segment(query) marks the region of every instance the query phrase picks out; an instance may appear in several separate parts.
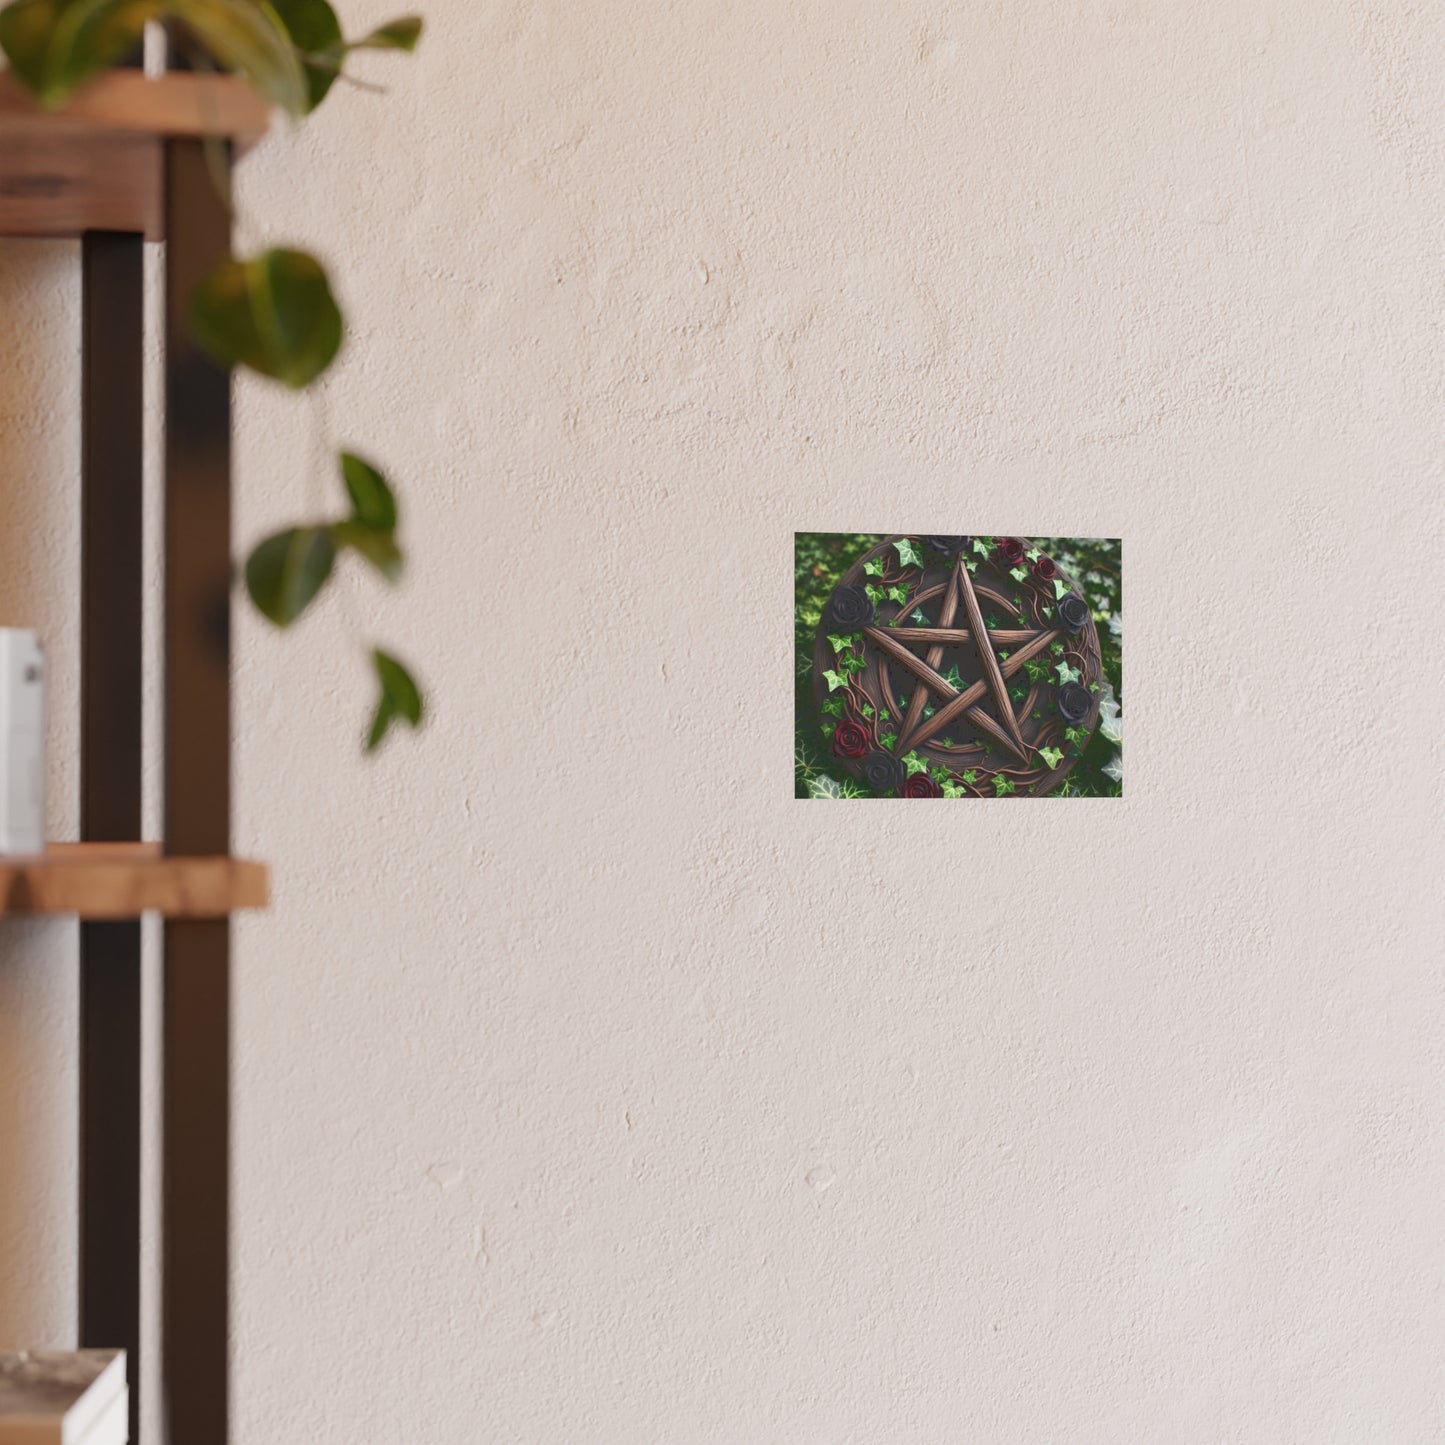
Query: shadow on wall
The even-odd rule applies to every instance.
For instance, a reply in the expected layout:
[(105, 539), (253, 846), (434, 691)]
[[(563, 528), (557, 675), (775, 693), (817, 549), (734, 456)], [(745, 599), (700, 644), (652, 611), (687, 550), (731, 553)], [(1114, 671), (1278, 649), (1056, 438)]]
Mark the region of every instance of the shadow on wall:
[[(68, 1346), (74, 1339), (75, 1264), (77, 927), (74, 923), (0, 921), (0, 1347)], [(51, 657), (72, 655), (76, 644), (78, 559), (77, 532), (79, 438), (76, 432), (79, 331), (78, 247), (73, 244), (7, 241), (0, 243), (0, 308), (5, 338), (0, 367), (0, 626), (33, 626), (41, 632)], [(49, 685), (48, 822), (52, 836), (73, 836), (75, 711), (72, 668)]]

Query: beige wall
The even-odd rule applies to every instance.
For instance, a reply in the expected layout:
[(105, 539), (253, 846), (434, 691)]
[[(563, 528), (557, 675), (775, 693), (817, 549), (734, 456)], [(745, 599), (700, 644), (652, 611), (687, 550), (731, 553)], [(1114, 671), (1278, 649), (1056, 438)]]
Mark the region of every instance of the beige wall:
[[(333, 257), (354, 337), (318, 408), (248, 383), (239, 390), (239, 529), (244, 540), (329, 496), (307, 456), (325, 433), (384, 459), (402, 486), (415, 575), (393, 599), (360, 580), (287, 640), (240, 628), (238, 841), (275, 862), (277, 907), (237, 926), (237, 1441), (546, 1442), (1421, 1442), (1440, 1439), (1445, 1091), (1439, 901), (1442, 192), (1445, 14), (1393, 1), (1160, 3), (429, 3), (432, 32), (413, 66), (375, 64), (389, 98), (342, 90), (301, 137), (276, 136), (246, 165), (247, 238), (311, 241)], [(1123, 535), (1128, 563), (1128, 789), (1124, 803), (824, 810), (790, 800), (790, 543), (795, 527)], [(4, 928), (0, 950), (0, 1337), (60, 1339), (70, 1330), (74, 993), (67, 927)], [(60, 650), (72, 644), (75, 276), (65, 254), (1, 247), (4, 620), (38, 619)], [(435, 689), (434, 725), (365, 766), (354, 747), (368, 692), (353, 631), (406, 649)], [(71, 823), (71, 720), (56, 720), (56, 827)]]

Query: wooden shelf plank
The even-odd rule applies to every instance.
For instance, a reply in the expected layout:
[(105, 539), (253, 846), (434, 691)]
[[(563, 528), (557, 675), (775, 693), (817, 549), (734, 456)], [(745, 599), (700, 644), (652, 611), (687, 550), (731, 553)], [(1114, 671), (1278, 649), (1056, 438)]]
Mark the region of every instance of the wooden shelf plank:
[(157, 844), (141, 843), (51, 844), (43, 855), (29, 858), (0, 858), (0, 917), (71, 915), (93, 920), (133, 918), (151, 910), (173, 918), (218, 918), (239, 910), (265, 907), (269, 899), (268, 869), (258, 862), (226, 857), (165, 856)]
[(174, 73), (150, 79), (138, 71), (116, 70), (98, 77), (57, 111), (42, 109), (12, 75), (0, 73), (0, 236), (76, 237), (88, 230), (129, 231), (162, 240), (164, 220), (162, 151), (165, 140), (181, 137), (220, 137), (231, 142), (237, 156), (256, 143), (269, 129), (269, 104), (243, 81), (228, 75)]

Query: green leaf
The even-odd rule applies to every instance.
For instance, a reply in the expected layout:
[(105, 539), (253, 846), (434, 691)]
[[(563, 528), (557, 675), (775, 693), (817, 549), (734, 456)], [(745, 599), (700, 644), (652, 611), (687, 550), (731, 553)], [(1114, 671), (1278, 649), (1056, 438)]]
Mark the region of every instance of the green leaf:
[(823, 675), (828, 683), (830, 692), (846, 686), (847, 680), (846, 676), (841, 675), (832, 670), (825, 670)]
[(875, 558), (864, 562), (864, 574), (871, 576), (881, 576), (884, 571), (884, 565), (881, 559)]
[(309, 107), (310, 91), (302, 63), (284, 24), (272, 6), (264, 0), (165, 0), (164, 10), (183, 25), (223, 69), (245, 76), (261, 93), (292, 116), (304, 115)]
[(870, 704), (864, 703), (861, 707), (860, 711), (863, 718), (872, 719), (876, 716), (876, 711)]
[(921, 568), (924, 564), (923, 559), (911, 540), (904, 538), (892, 544), (899, 555), (899, 566), (917, 565)]
[(1027, 569), (1020, 567), (1009, 568), (1009, 574), (1015, 581), (1020, 582), (1024, 581), (1028, 575)]
[(978, 564), (975, 560), (969, 559), (966, 563), (967, 571), (972, 575), (976, 575)]
[(1041, 554), (1041, 550), (1037, 547), (1032, 547), (1025, 554), (1028, 561), (1037, 561)]
[(1049, 648), (1051, 655), (1057, 658), (1062, 656), (1065, 650), (1062, 642), (1055, 641)]
[(358, 41), (349, 43), (348, 49), (396, 50), (410, 53), (414, 51), (423, 31), (423, 19), (417, 16), (406, 16), (397, 18), (378, 27)]
[(961, 691), (963, 687), (963, 682), (956, 663), (951, 665), (948, 671), (944, 676), (944, 680), (957, 691)]
[(272, 0), (272, 5), (296, 48), (301, 54), (308, 90), (308, 111), (315, 109), (327, 95), (339, 72), (339, 60), (344, 50), (343, 34), (338, 19), (328, 0)]
[(1050, 770), (1057, 768), (1063, 757), (1062, 750), (1052, 747), (1038, 749), (1040, 754)]
[(381, 691), (367, 739), (366, 749), (369, 753), (378, 747), (395, 721), (400, 720), (415, 728), (420, 725), (423, 714), (423, 701), (417, 685), (404, 665), (397, 659), (378, 649), (373, 649), (372, 658)]
[(828, 641), (835, 655), (840, 655), (851, 648), (853, 639), (849, 636), (838, 634), (828, 636)]
[(354, 520), (364, 526), (381, 531), (393, 531), (397, 524), (397, 508), (393, 492), (383, 476), (375, 467), (353, 454), (342, 452), (340, 458), (344, 482), (352, 503)]
[(403, 555), (391, 532), (374, 529), (355, 522), (342, 522), (334, 525), (330, 530), (337, 548), (349, 548), (361, 556), (389, 582), (398, 581), (403, 569)]
[(838, 782), (832, 777), (825, 775), (819, 775), (809, 780), (808, 785), (810, 799), (842, 799), (844, 795)]
[(917, 772), (927, 772), (929, 764), (917, 753), (916, 749), (911, 751), (901, 759), (907, 767), (910, 775)]
[(993, 779), (996, 796), (1000, 797), (1014, 793), (1016, 789), (1013, 781), (1001, 774), (996, 774)]
[(1061, 578), (1054, 578), (1055, 597), (1056, 601), (1062, 598), (1069, 593), (1071, 589), (1070, 585)]
[(1122, 742), (1122, 723), (1119, 705), (1111, 683), (1106, 684), (1101, 693), (1099, 707), (1099, 730), (1108, 741), (1118, 744)]
[(973, 769), (967, 769), (961, 775), (965, 784), (971, 785), (975, 783), (977, 778), (977, 770)]
[(204, 350), (225, 367), (241, 365), (300, 390), (328, 368), (342, 343), (343, 322), (321, 264), (308, 254), (291, 250), (270, 250), (250, 260), (224, 260), (204, 279), (190, 300), (191, 333)]
[(246, 587), (257, 608), (278, 627), (286, 627), (296, 620), (315, 597), (331, 573), (337, 551), (329, 528), (301, 527), (282, 531), (263, 540), (251, 553), (245, 568)]
[(872, 584), (865, 584), (865, 591), (872, 602), (876, 605), (882, 600), (885, 595), (883, 589)]
[(820, 705), (820, 711), (825, 714), (840, 718), (842, 714), (842, 702), (840, 698), (829, 696)]
[(1122, 753), (1115, 753), (1111, 760), (1100, 769), (1103, 774), (1117, 782), (1122, 782)]
[(1080, 681), (1081, 673), (1077, 668), (1072, 667), (1066, 660), (1055, 665), (1060, 684)]
[(981, 556), (987, 558), (992, 549), (992, 538), (986, 537), (974, 537), (972, 544), (972, 551)]
[(945, 798), (960, 798), (966, 796), (965, 789), (949, 778), (940, 780)]
[(146, 22), (160, 17), (161, 8), (157, 0), (18, 0), (0, 11), (0, 42), (14, 75), (47, 107), (62, 105), (82, 83), (116, 62), (141, 42)]
[(894, 731), (880, 736), (879, 740), (879, 744), (882, 749), (891, 751), (897, 741), (897, 735)]
[(849, 653), (841, 659), (840, 664), (844, 671), (850, 674), (856, 673), (865, 669), (867, 665), (866, 661), (861, 655), (854, 653)]
[(1073, 726), (1065, 729), (1065, 737), (1068, 742), (1077, 746), (1081, 745), (1087, 740), (1088, 732), (1084, 727)]
[(921, 626), (928, 626), (928, 620), (925, 614), (919, 609), (915, 609), (910, 615), (912, 620)]
[(887, 597), (891, 600), (901, 605), (906, 602), (907, 594), (907, 588), (901, 585), (897, 585), (889, 588), (887, 592)]

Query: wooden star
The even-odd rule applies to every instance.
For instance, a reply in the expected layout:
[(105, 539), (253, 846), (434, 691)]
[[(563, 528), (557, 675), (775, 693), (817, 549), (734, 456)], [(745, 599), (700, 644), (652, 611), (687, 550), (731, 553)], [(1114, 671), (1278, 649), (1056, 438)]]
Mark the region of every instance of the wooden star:
[[(899, 757), (918, 747), (960, 715), (1023, 761), (1028, 761), (1026, 748), (1009, 698), (1006, 683), (1026, 662), (1049, 647), (1060, 635), (1059, 630), (988, 630), (963, 558), (955, 563), (937, 626), (881, 628), (868, 626), (864, 633), (880, 651), (913, 673), (924, 686), (915, 689), (899, 731), (896, 752)], [(984, 679), (959, 692), (937, 672), (945, 646), (971, 644), (979, 659)], [(922, 716), (929, 692), (937, 699), (937, 711), (927, 720)], [(995, 646), (1022, 644), (1001, 662), (995, 652)], [(969, 624), (966, 629), (952, 626), (961, 604)], [(979, 704), (990, 692), (998, 717), (992, 716)], [(926, 648), (922, 658), (910, 649), (915, 647)]]

